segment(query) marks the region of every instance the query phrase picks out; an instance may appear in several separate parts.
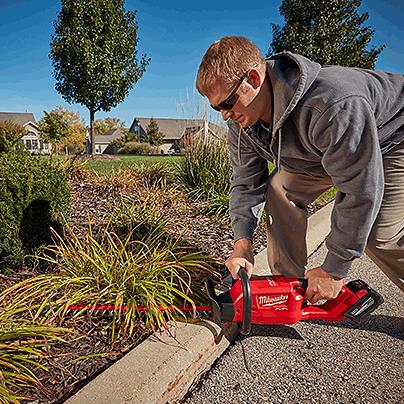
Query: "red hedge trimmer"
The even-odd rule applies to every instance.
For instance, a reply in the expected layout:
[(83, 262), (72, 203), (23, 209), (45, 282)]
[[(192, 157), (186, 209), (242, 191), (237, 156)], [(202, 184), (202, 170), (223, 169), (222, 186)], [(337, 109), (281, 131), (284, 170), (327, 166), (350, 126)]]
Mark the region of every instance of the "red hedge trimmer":
[(345, 319), (358, 320), (372, 312), (384, 301), (381, 295), (372, 289), (364, 282), (360, 280), (352, 281), (344, 285), (338, 297), (321, 305), (310, 305), (304, 300), (304, 296), (308, 281), (305, 279), (287, 278), (283, 276), (252, 276), (250, 280), (245, 269), (241, 268), (239, 272), (240, 279), (235, 282), (231, 289), (217, 296), (211, 279), (206, 279), (205, 286), (212, 307), (211, 319), (218, 324), (231, 321), (239, 323), (242, 334), (247, 335), (251, 332), (251, 324), (292, 324), (301, 320), (320, 319), (332, 322), (341, 321)]
[[(361, 280), (352, 281), (344, 285), (338, 297), (321, 305), (310, 305), (303, 299), (307, 285), (307, 279), (288, 278), (281, 276), (252, 276), (250, 280), (245, 269), (240, 267), (239, 278), (229, 290), (216, 295), (214, 284), (211, 278), (205, 278), (205, 289), (210, 301), (210, 306), (182, 307), (177, 308), (185, 313), (197, 313), (203, 316), (205, 315), (223, 328), (224, 323), (237, 322), (240, 326), (241, 333), (247, 335), (251, 332), (251, 324), (292, 324), (301, 320), (318, 319), (335, 322), (347, 319), (358, 320), (372, 312), (384, 301), (383, 297)], [(93, 312), (102, 312), (125, 311), (127, 307), (103, 306), (70, 306), (69, 311), (91, 310)], [(172, 312), (176, 310), (175, 306), (164, 307), (159, 305), (158, 310)], [(138, 311), (148, 311), (149, 307), (140, 306), (133, 308)]]

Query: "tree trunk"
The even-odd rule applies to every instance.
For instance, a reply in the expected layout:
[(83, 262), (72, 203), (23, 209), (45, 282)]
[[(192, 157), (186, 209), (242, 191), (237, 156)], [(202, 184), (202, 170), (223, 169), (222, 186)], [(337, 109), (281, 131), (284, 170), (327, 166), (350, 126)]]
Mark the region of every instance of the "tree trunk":
[(89, 147), (91, 156), (94, 156), (95, 154), (95, 143), (93, 125), (94, 117), (95, 113), (93, 109), (90, 109), (90, 149)]

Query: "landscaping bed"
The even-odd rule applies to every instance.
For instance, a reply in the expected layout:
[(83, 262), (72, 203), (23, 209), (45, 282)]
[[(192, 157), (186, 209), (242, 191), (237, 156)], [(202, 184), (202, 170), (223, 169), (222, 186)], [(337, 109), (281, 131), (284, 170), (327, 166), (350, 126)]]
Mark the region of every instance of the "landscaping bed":
[[(66, 337), (68, 343), (49, 344), (42, 349), (46, 354), (38, 361), (49, 370), (38, 369), (35, 373), (42, 381), (45, 389), (39, 388), (33, 393), (21, 392), (22, 395), (28, 395), (37, 403), (61, 403), (90, 380), (126, 353), (132, 347), (150, 335), (151, 331), (140, 321), (135, 324), (135, 330), (131, 336), (116, 338), (111, 344), (111, 333), (106, 329), (111, 320), (109, 316), (87, 315), (65, 319), (62, 325), (72, 330)], [(201, 213), (204, 203), (189, 198), (187, 194), (176, 188), (175, 184), (168, 184), (163, 188), (167, 190), (154, 195), (154, 199), (158, 198), (159, 214), (170, 218), (167, 228), (169, 233), (184, 240), (195, 250), (201, 250), (215, 258), (215, 269), (223, 276), (227, 274), (224, 263), (232, 249), (232, 233), (230, 223)], [(138, 190), (138, 184), (132, 180), (137, 174), (130, 170), (122, 171), (107, 177), (91, 174), (86, 170), (79, 169), (72, 174), (70, 184), (72, 199), (72, 215), (68, 224), (78, 237), (84, 237), (89, 225), (94, 229), (107, 226), (111, 211), (120, 204), (123, 197), (132, 197)], [(46, 272), (46, 267), (33, 268), (25, 267), (12, 275), (1, 275), (3, 289), (20, 281)], [(261, 223), (257, 229), (253, 245), (254, 255), (266, 247), (265, 223)], [(143, 186), (147, 189), (156, 178), (147, 173), (142, 173)], [(310, 214), (328, 202), (329, 198), (319, 200), (308, 209)]]
[[(140, 320), (135, 326), (135, 332), (129, 337), (120, 337), (111, 344), (111, 334), (106, 325), (111, 322), (111, 317), (107, 315), (101, 316), (99, 314), (85, 315), (75, 318), (66, 318), (62, 325), (72, 330), (67, 336), (68, 344), (53, 344), (43, 349), (46, 354), (38, 362), (42, 365), (47, 367), (48, 371), (36, 368), (35, 373), (42, 382), (45, 389), (37, 389), (33, 392), (17, 391), (22, 396), (30, 397), (37, 403), (55, 403), (62, 402), (86, 383), (119, 358), (132, 347), (150, 335), (151, 331)], [(71, 228), (79, 237), (84, 235), (90, 222), (93, 229), (102, 228), (108, 220), (112, 209), (121, 202), (121, 198), (126, 195), (132, 195), (134, 191), (131, 185), (114, 187), (99, 181), (93, 175), (91, 179), (81, 173), (81, 178), (73, 179), (70, 183), (72, 195), (72, 216), (69, 222)], [(182, 219), (191, 209), (195, 209), (196, 204), (182, 208), (184, 201), (177, 195), (174, 200), (162, 200), (162, 207), (170, 216), (174, 225), (169, 231), (176, 236), (183, 230)], [(25, 266), (12, 275), (1, 275), (2, 284), (0, 291), (19, 282), (43, 274), (41, 267), (33, 268)], [(193, 229), (188, 229), (191, 233), (196, 234)], [(196, 249), (199, 247), (189, 242)]]

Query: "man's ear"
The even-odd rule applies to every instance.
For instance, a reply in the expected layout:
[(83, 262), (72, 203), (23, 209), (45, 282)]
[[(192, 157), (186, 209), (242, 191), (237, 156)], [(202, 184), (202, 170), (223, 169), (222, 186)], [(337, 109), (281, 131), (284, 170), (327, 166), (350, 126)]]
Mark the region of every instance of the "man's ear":
[(249, 73), (247, 81), (254, 89), (256, 89), (261, 86), (262, 82), (262, 80), (258, 70), (254, 69), (252, 69)]

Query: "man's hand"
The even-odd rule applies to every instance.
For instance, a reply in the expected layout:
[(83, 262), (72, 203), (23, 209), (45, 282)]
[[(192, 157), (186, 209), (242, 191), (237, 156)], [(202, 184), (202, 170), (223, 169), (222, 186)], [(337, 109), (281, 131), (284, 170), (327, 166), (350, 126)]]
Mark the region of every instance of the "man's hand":
[(343, 285), (343, 279), (335, 277), (331, 275), (326, 272), (320, 267), (316, 267), (306, 272), (305, 277), (308, 281), (308, 287), (305, 294), (305, 298), (312, 304), (314, 304), (322, 299), (330, 300), (337, 297)]
[(249, 239), (244, 238), (236, 241), (234, 245), (234, 249), (232, 253), (229, 257), (225, 262), (225, 265), (230, 272), (233, 279), (238, 279), (239, 277), (238, 272), (241, 266), (245, 268), (249, 277), (250, 277), (252, 273), (254, 260), (253, 257), (251, 242)]

